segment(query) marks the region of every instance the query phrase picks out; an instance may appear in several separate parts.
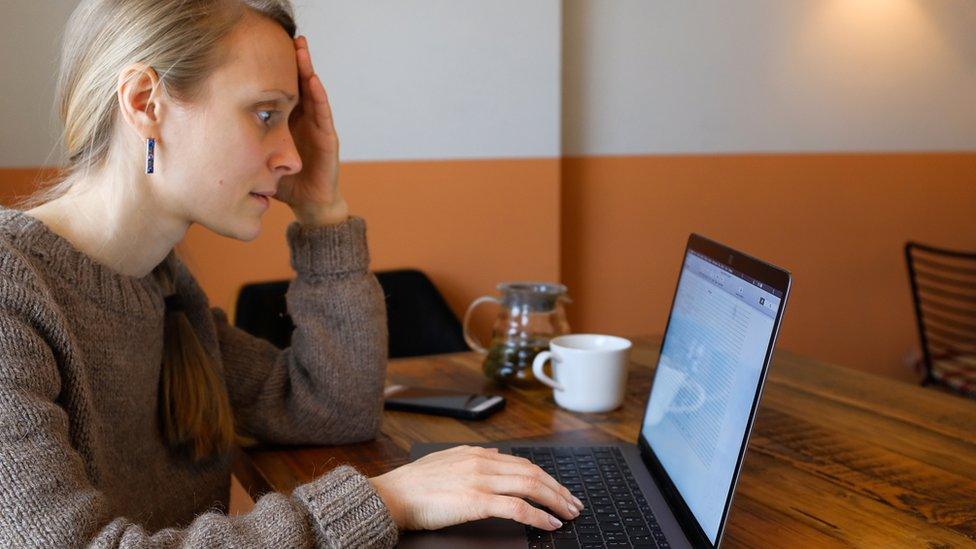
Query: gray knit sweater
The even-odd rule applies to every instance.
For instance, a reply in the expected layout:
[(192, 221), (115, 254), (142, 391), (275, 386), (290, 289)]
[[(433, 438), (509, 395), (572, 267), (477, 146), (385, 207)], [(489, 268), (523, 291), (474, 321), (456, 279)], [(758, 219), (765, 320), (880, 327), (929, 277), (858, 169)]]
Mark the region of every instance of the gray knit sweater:
[[(164, 296), (152, 275), (141, 278), (124, 276), (91, 259), (30, 215), (0, 207), (0, 546), (70, 547), (90, 544), (100, 547), (282, 547), (393, 546), (398, 534), (388, 511), (366, 478), (347, 465), (294, 490), (290, 497), (276, 492), (261, 497), (250, 514), (233, 517), (224, 514), (229, 490), (229, 464), (226, 458), (198, 466), (173, 456), (160, 437), (157, 408), (163, 337)], [(384, 303), (379, 285), (367, 269), (369, 260), (363, 219), (352, 218), (341, 225), (309, 229), (293, 223), (286, 232), (297, 277), (287, 292), (288, 308), (297, 326), (291, 348), (282, 351), (229, 325), (223, 311), (212, 309), (189, 271), (180, 266), (177, 288), (204, 348), (223, 364), (226, 385), (240, 430), (264, 442), (287, 444), (338, 444), (374, 438), (379, 426), (387, 346)]]

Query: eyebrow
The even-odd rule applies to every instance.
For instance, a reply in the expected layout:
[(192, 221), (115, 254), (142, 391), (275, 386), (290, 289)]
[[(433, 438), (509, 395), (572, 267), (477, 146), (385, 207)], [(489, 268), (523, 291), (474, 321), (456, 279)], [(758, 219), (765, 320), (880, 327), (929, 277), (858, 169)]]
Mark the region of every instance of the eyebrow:
[(264, 90), (260, 93), (275, 93), (280, 95), (287, 99), (290, 102), (296, 102), (296, 98), (295, 96), (284, 91), (280, 89), (274, 88), (276, 89), (270, 89)]

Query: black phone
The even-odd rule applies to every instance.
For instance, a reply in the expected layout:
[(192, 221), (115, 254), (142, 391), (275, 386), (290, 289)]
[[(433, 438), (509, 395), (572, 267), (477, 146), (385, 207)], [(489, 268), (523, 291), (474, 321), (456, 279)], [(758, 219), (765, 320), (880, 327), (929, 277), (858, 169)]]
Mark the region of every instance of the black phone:
[(505, 407), (505, 398), (499, 395), (489, 395), (475, 394), (447, 389), (412, 387), (400, 385), (393, 385), (386, 388), (384, 392), (384, 405), (387, 410), (398, 410), (449, 416), (464, 419), (483, 419)]

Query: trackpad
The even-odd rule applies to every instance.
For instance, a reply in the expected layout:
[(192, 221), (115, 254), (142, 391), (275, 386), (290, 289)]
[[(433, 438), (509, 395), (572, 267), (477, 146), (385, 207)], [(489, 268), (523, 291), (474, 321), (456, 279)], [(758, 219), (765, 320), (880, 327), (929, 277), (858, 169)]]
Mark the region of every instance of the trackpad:
[(527, 544), (524, 526), (514, 521), (496, 518), (491, 518), (458, 525), (435, 531), (407, 532), (401, 534), (399, 546), (405, 548), (418, 547), (475, 547), (479, 548), (502, 547), (523, 547)]

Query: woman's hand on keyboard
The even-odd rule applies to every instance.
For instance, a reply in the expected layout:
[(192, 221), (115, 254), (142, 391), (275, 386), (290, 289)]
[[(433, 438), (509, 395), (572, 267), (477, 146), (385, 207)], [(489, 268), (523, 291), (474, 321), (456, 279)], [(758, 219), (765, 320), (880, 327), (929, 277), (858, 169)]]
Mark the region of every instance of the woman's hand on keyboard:
[(507, 518), (545, 530), (555, 530), (563, 523), (553, 515), (526, 502), (526, 498), (546, 507), (565, 520), (576, 518), (583, 507), (582, 503), (541, 468), (522, 458), (500, 453), (495, 449), (466, 446), (460, 446), (436, 452), (370, 480), (372, 484), (390, 511), (394, 521), (401, 530), (438, 529), (452, 525), (492, 517)]

